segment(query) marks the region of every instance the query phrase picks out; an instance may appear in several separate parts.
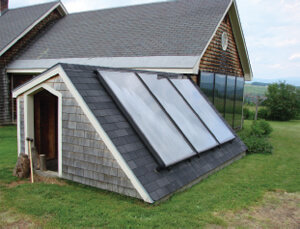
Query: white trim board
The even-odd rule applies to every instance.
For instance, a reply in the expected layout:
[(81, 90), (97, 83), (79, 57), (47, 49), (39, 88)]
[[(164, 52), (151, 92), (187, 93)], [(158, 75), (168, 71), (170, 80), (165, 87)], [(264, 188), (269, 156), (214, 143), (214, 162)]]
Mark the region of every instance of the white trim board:
[(154, 202), (148, 193), (140, 182), (137, 178), (113, 143), (104, 130), (92, 112), (84, 101), (82, 97), (77, 90), (65, 72), (61, 65), (57, 65), (43, 74), (17, 89), (13, 93), (13, 97), (15, 98), (24, 93), (28, 94), (27, 93), (31, 91), (36, 87), (52, 77), (58, 75), (62, 78), (68, 89), (71, 93), (97, 132), (124, 172), (129, 179), (136, 190), (138, 192), (145, 202), (152, 203)]
[(39, 18), (32, 24), (28, 27), (18, 36), (12, 41), (3, 49), (0, 52), (0, 56), (1, 56), (10, 48), (23, 37), (30, 31), (38, 24), (44, 19), (57, 8), (59, 8), (58, 9), (62, 15), (64, 15), (68, 14), (68, 13), (65, 8), (61, 2), (59, 2), (56, 4), (51, 8), (43, 15)]

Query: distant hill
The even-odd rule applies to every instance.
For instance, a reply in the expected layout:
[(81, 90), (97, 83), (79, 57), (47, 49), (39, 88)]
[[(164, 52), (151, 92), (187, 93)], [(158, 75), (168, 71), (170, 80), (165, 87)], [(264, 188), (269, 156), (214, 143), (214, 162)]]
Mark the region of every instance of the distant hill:
[(269, 84), (270, 83), (258, 82), (252, 82), (251, 85), (260, 86), (268, 86)]

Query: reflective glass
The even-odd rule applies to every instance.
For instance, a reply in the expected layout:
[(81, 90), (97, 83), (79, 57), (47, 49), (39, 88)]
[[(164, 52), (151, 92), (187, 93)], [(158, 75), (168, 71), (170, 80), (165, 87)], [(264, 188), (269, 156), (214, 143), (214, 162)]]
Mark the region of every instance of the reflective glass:
[(237, 77), (236, 86), (236, 94), (235, 99), (236, 97), (235, 104), (235, 109), (234, 124), (234, 128), (239, 128), (241, 127), (242, 119), (243, 102), (244, 84), (244, 79), (241, 77)]
[(159, 78), (154, 74), (139, 74), (142, 79), (150, 90), (158, 100), (183, 133), (194, 147), (198, 153), (205, 151), (218, 145), (217, 141), (214, 138), (209, 132), (196, 115), (190, 108), (188, 104), (184, 100), (172, 85), (166, 78)]
[(152, 96), (147, 90), (142, 83), (134, 73), (103, 71), (98, 71), (108, 86), (117, 98), (136, 125), (153, 148), (157, 156), (159, 156), (166, 166), (169, 166), (175, 163), (190, 157), (196, 154), (167, 116)]
[(234, 105), (235, 85), (235, 77), (231, 76), (227, 76), (227, 80), (226, 95), (225, 115), (225, 118), (229, 125), (231, 125), (233, 128), (233, 123)]
[(225, 75), (217, 74), (215, 76), (215, 81), (214, 98), (214, 104), (217, 110), (224, 116), (225, 91), (226, 81), (226, 77)]
[(213, 91), (214, 75), (213, 73), (201, 72), (200, 85), (201, 90), (202, 90), (209, 99), (212, 103), (213, 101)]
[(176, 87), (199, 116), (218, 140), (221, 143), (223, 143), (233, 139), (235, 137), (229, 128), (225, 124), (215, 111), (205, 99), (199, 92), (195, 86), (187, 78), (186, 80), (172, 79), (171, 81)]

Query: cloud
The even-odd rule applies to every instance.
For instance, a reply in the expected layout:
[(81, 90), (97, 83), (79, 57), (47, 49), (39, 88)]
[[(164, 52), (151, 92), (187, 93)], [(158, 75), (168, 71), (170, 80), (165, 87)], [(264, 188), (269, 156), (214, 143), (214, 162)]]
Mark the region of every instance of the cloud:
[(289, 61), (290, 60), (300, 59), (300, 53), (296, 53), (292, 55), (289, 57)]

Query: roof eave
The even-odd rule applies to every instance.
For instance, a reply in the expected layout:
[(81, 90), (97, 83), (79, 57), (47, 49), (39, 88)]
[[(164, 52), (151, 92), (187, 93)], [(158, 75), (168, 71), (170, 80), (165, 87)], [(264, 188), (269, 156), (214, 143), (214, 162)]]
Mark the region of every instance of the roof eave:
[(12, 41), (4, 48), (1, 50), (0, 51), (0, 56), (1, 56), (15, 44), (29, 32), (38, 24), (50, 14), (56, 9), (57, 9), (62, 16), (64, 16), (68, 14), (67, 10), (66, 9), (63, 4), (60, 1), (52, 7), (44, 14), (41, 17), (28, 27), (17, 37)]

